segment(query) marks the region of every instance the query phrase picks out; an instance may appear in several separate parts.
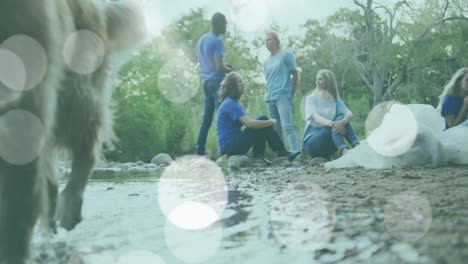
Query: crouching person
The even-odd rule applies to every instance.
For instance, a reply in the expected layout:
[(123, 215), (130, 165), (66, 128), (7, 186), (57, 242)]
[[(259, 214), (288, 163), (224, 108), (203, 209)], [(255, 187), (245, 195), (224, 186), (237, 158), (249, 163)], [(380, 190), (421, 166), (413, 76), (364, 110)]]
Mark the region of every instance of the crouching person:
[[(279, 156), (286, 156), (292, 161), (300, 152), (292, 153), (288, 152), (285, 147), (278, 134), (274, 129), (277, 120), (262, 116), (257, 119), (253, 119), (246, 115), (244, 110), (238, 101), (244, 93), (245, 85), (240, 75), (235, 72), (231, 72), (225, 78), (221, 84), (221, 88), (219, 92), (219, 98), (221, 102), (217, 115), (216, 128), (217, 141), (219, 149), (221, 155), (225, 154), (229, 156), (234, 155), (243, 155), (247, 153), (252, 146), (254, 158), (263, 160), (267, 164), (271, 164), (264, 156), (266, 142), (270, 147)], [(241, 130), (242, 125), (245, 125), (245, 129)]]
[(311, 94), (306, 97), (305, 108), (305, 113), (306, 121), (302, 143), (302, 150), (313, 157), (322, 157), (326, 158), (338, 150), (342, 157), (349, 150), (345, 140), (353, 147), (359, 145), (359, 140), (350, 124), (353, 114), (340, 99), (334, 74), (329, 70), (324, 69), (317, 72), (316, 87)]

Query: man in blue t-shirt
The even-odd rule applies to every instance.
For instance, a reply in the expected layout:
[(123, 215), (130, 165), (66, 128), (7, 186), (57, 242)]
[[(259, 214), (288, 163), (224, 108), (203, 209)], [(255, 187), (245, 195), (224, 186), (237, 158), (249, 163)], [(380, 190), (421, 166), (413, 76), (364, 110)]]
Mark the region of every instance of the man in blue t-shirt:
[(298, 152), (298, 145), (296, 132), (293, 124), (292, 107), (292, 98), (295, 92), (298, 78), (297, 71), (297, 65), (294, 57), (291, 52), (281, 48), (279, 39), (277, 33), (271, 32), (266, 34), (266, 39), (265, 41), (267, 49), (271, 52), (269, 58), (264, 62), (263, 66), (266, 82), (266, 90), (265, 99), (270, 117), (277, 120), (275, 128), (283, 141), (283, 128), (287, 135), (290, 152)]
[(223, 59), (224, 49), (224, 45), (219, 36), (226, 32), (227, 21), (224, 15), (218, 12), (213, 15), (211, 21), (212, 27), (212, 31), (207, 33), (201, 37), (198, 43), (198, 58), (203, 85), (204, 94), (203, 109), (203, 114), (196, 147), (196, 153), (200, 155), (205, 155), (205, 148), (208, 132), (211, 126), (215, 109), (217, 109), (219, 105), (217, 94), (222, 80), (224, 79), (225, 73), (232, 71), (232, 68), (224, 63)]

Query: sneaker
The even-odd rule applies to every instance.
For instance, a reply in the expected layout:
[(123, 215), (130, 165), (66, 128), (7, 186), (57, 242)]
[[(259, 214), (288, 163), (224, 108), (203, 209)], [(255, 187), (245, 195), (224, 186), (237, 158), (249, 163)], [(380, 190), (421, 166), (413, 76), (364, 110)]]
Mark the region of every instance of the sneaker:
[(302, 153), (299, 151), (295, 152), (289, 152), (287, 156), (289, 160), (289, 161), (293, 161), (296, 157), (300, 155)]
[(271, 165), (272, 163), (271, 161), (262, 156), (256, 156), (258, 157), (254, 157), (254, 162), (258, 162), (257, 161), (264, 163), (266, 165)]
[(301, 153), (300, 151), (294, 152), (283, 151), (283, 152), (278, 153), (278, 157), (286, 157), (290, 160), (288, 161), (292, 161)]

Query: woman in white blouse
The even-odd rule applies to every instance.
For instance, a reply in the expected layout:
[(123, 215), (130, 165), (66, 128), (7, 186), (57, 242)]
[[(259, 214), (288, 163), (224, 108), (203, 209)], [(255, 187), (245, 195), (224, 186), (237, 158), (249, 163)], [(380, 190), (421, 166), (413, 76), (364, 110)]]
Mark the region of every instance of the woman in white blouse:
[(359, 145), (359, 140), (350, 124), (350, 122), (353, 116), (351, 111), (347, 108), (343, 101), (339, 99), (335, 76), (330, 70), (322, 69), (317, 74), (316, 87), (312, 93), (306, 97), (305, 104), (305, 115), (306, 121), (302, 145), (302, 150), (313, 157), (327, 157), (338, 150), (342, 156), (347, 153), (348, 147), (345, 141), (346, 139), (352, 147)]

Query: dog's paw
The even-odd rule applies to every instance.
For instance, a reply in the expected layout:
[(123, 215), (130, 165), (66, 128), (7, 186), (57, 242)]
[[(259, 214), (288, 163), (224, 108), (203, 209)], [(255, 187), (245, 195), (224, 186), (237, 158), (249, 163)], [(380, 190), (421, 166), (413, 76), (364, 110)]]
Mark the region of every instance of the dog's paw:
[(81, 214), (82, 200), (82, 196), (79, 194), (64, 190), (60, 195), (58, 201), (56, 213), (55, 217), (58, 222), (60, 226), (68, 230), (73, 229), (82, 219)]

